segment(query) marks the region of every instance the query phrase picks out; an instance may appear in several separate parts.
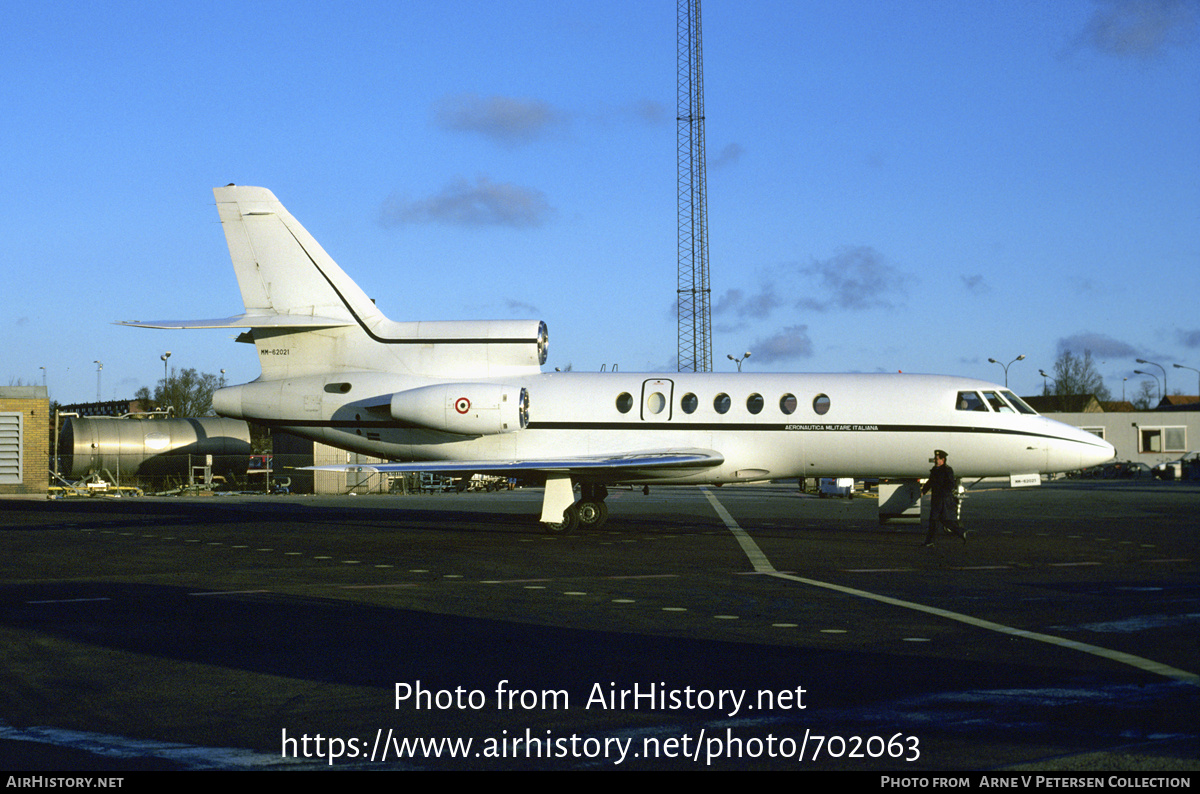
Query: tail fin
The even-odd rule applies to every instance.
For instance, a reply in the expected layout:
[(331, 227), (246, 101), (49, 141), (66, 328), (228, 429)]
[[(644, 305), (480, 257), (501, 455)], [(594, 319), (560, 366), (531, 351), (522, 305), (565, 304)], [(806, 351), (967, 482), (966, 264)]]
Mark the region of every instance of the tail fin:
[(238, 341), (253, 342), (257, 347), (264, 380), (337, 373), (378, 372), (452, 378), (472, 378), (535, 374), (545, 362), (548, 337), (545, 324), (535, 320), (393, 322), (386, 317), (267, 188), (231, 185), (213, 190), (245, 308), (242, 315), (210, 320), (131, 321), (123, 324), (150, 328), (250, 328)]
[(213, 190), (247, 315), (279, 315), (320, 324), (322, 320), (335, 321), (329, 324), (373, 324), (383, 318), (372, 302), (267, 188), (231, 185)]

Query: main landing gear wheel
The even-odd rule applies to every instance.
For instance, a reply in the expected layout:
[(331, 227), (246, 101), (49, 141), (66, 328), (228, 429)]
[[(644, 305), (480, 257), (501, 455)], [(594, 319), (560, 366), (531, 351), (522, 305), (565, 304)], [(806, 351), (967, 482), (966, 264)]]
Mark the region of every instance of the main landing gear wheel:
[(605, 502), (601, 500), (584, 500), (576, 503), (580, 525), (589, 529), (596, 529), (603, 525), (608, 518), (609, 510)]
[(563, 534), (571, 532), (579, 526), (580, 522), (580, 513), (577, 504), (572, 504), (563, 512), (563, 520), (560, 522), (543, 522), (543, 526), (547, 532), (554, 534)]

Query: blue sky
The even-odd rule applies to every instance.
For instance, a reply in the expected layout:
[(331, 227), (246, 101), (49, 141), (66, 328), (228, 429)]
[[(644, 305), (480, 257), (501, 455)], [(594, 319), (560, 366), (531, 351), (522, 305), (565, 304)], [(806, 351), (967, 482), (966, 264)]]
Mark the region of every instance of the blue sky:
[[(172, 350), (171, 363), (245, 382), (260, 373), (253, 349), (221, 331), (150, 331), (113, 325), (118, 320), (221, 317), (242, 310), (210, 189), (232, 182), (268, 186), (393, 320), (544, 318), (551, 330), (550, 367), (674, 371), (676, 345), (675, 2), (440, 2), (17, 4), (0, 27), (0, 134), (7, 191), (0, 223), (7, 288), (0, 315), (5, 340), (0, 385), (42, 383), (62, 403), (95, 399), (99, 359), (103, 399), (123, 398), (163, 377), (161, 353)], [(998, 360), (1028, 357), (1009, 368), (1009, 383), (1021, 394), (1038, 393), (1060, 350), (1091, 351), (1115, 397), (1136, 390), (1140, 357), (1167, 367), (1169, 391), (1195, 392), (1200, 357), (1200, 0), (789, 2), (710, 0), (702, 6), (715, 369), (733, 370), (725, 354), (752, 351), (744, 371), (938, 372), (1004, 381)]]

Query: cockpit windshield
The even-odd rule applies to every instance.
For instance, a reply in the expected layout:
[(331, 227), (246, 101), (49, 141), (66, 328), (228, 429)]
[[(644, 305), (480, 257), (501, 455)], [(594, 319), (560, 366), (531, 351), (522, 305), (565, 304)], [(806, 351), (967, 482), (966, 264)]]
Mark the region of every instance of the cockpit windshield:
[(1014, 411), (999, 395), (997, 392), (991, 391), (983, 392), (985, 398), (994, 411), (1004, 413), (1013, 413)]
[(1010, 391), (1005, 390), (1000, 393), (1021, 413), (1024, 414), (1036, 415), (1036, 411), (1021, 399), (1021, 398)]
[(988, 411), (986, 405), (977, 393), (973, 391), (964, 391), (958, 393), (956, 405), (957, 410), (966, 411)]
[(979, 392), (969, 391), (958, 392), (956, 406), (957, 410), (964, 411), (973, 411), (1007, 413), (1017, 412), (1022, 414), (1037, 415), (1035, 411), (1019, 397), (1009, 390)]

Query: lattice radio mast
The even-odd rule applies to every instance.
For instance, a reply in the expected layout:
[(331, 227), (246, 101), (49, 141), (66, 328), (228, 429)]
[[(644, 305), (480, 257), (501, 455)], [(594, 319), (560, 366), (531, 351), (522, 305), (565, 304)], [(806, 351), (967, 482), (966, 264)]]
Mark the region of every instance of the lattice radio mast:
[(677, 19), (677, 86), (678, 92), (677, 121), (678, 259), (678, 371), (712, 371), (711, 309), (709, 275), (704, 120), (700, 0), (678, 0)]

